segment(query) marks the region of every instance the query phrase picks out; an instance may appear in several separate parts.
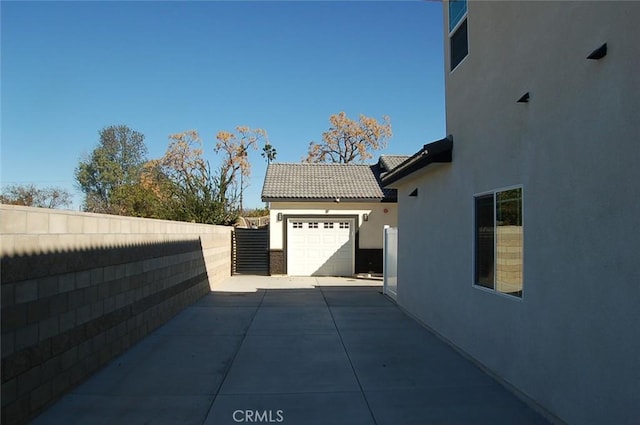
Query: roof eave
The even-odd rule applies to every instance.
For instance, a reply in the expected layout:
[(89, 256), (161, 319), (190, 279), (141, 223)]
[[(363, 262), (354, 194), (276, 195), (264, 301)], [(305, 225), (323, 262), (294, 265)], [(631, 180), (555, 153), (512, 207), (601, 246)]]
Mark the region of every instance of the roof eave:
[(442, 139), (424, 145), (422, 149), (391, 171), (382, 177), (382, 182), (385, 187), (389, 187), (389, 185), (403, 178), (408, 176), (432, 163), (448, 163), (452, 162), (453, 137), (450, 135)]
[(262, 196), (262, 202), (299, 202), (322, 203), (369, 203), (392, 202), (396, 202), (397, 198), (386, 197), (366, 198), (348, 198), (340, 197), (318, 198), (290, 197), (266, 197)]

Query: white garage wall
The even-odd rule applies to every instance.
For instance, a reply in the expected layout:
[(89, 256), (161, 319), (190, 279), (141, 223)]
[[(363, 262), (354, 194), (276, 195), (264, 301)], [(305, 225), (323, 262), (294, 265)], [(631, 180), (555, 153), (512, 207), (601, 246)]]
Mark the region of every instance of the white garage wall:
[[(283, 236), (283, 229), (284, 221), (277, 221), (277, 214), (290, 215), (314, 215), (318, 216), (345, 215), (359, 215), (359, 249), (383, 249), (383, 231), (384, 225), (397, 226), (397, 203), (346, 203), (324, 202), (271, 202), (270, 207), (270, 249), (284, 249)], [(369, 220), (364, 223), (363, 218), (364, 213), (369, 214)]]

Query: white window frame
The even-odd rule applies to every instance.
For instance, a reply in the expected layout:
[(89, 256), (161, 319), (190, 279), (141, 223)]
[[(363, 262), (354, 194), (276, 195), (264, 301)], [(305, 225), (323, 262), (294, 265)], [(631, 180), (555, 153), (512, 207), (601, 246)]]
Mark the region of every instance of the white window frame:
[[(452, 73), (466, 60), (469, 55), (470, 49), (469, 26), (468, 22), (469, 0), (466, 0), (466, 9), (464, 14), (460, 18), (453, 28), (448, 32), (449, 50), (449, 72)], [(455, 34), (462, 24), (462, 23), (467, 21), (467, 53), (463, 59), (453, 68), (451, 68), (451, 40), (453, 35)], [(449, 28), (449, 19), (450, 21), (449, 13), (449, 9), (447, 6), (447, 28)]]
[[(472, 215), (471, 243), (472, 247), (471, 252), (471, 286), (475, 289), (486, 292), (491, 293), (504, 298), (520, 302), (524, 300), (525, 294), (525, 285), (524, 262), (525, 255), (524, 242), (524, 232), (525, 222), (524, 211), (525, 209), (524, 188), (523, 184), (507, 186), (483, 192), (474, 193), (472, 197), (471, 211)], [(494, 278), (494, 288), (489, 288), (476, 284), (476, 221), (476, 199), (483, 196), (490, 195), (494, 196), (493, 207), (494, 239), (494, 270), (497, 270), (496, 264), (497, 260), (497, 238), (496, 213), (495, 209), (496, 201), (496, 194), (513, 189), (521, 189), (521, 201), (523, 237), (522, 258), (522, 289), (520, 297), (496, 290), (495, 275)]]

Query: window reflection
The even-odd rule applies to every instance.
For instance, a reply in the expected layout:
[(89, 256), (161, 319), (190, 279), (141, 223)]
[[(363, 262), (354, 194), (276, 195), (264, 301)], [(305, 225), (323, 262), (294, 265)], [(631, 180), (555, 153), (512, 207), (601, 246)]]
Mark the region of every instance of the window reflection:
[(475, 284), (481, 286), (521, 298), (523, 286), (523, 229), (522, 206), (522, 188), (517, 188), (475, 197)]

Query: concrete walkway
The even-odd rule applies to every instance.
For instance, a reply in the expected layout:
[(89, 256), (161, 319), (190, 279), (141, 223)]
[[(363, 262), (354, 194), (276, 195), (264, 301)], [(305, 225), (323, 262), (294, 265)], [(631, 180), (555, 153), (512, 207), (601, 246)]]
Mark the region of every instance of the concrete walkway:
[(111, 363), (35, 420), (33, 424), (103, 424), (107, 425), (272, 423), (333, 425), (382, 424), (398, 425), (407, 424), (547, 424), (544, 420), (491, 378), (401, 311), (381, 293), (380, 281), (335, 278), (306, 278), (237, 276), (229, 279), (217, 290), (187, 309)]

